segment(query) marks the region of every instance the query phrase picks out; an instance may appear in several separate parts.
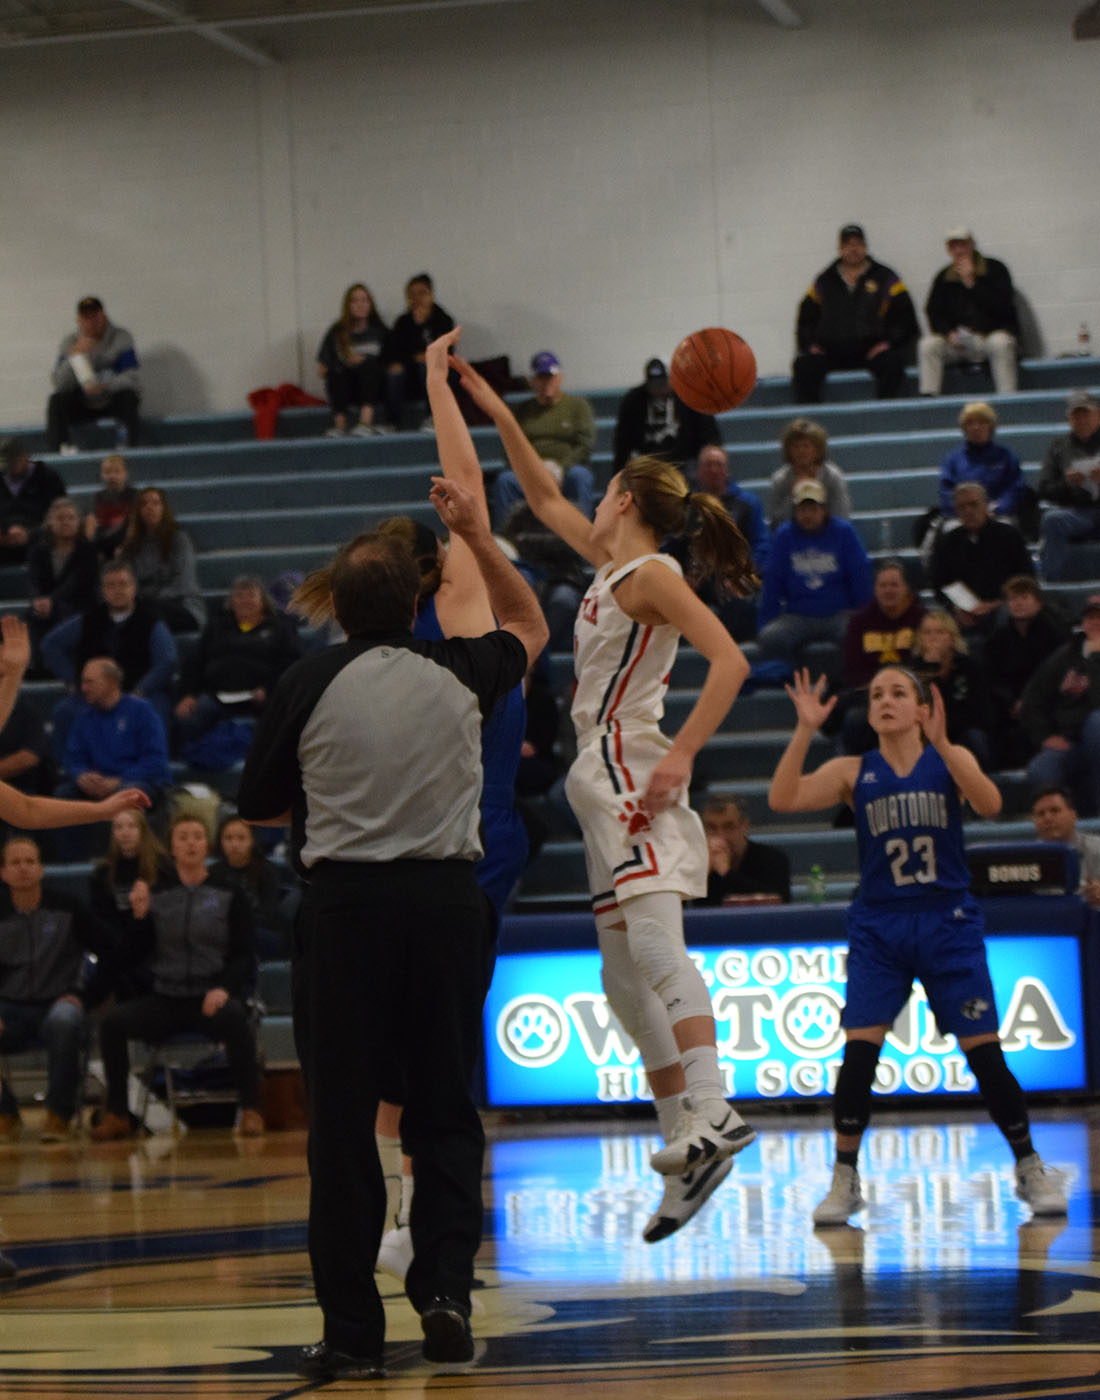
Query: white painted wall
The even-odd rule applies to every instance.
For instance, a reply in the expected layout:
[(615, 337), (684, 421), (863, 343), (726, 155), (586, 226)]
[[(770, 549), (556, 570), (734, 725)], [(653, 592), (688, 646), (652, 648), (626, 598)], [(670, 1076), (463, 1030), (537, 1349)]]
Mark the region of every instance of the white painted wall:
[(1037, 314), (1050, 354), (1071, 350), (1083, 319), (1100, 341), (1097, 134), (1100, 130), (1100, 43), (1073, 43), (1069, 31), (1077, 0), (793, 0), (808, 24), (798, 32), (779, 30), (751, 0), (521, 0), (465, 9), (273, 27), (248, 33), (280, 57), (279, 67), (260, 70), (190, 35), (0, 51), (0, 140), (4, 152), (0, 244), (0, 423), (39, 421), (52, 357), (79, 295), (94, 291), (134, 334), (147, 368), (147, 407), (154, 412), (241, 408), (249, 388), (290, 379), (313, 389), (312, 353), (348, 282), (365, 278), (389, 319), (399, 312), (404, 279), (425, 267), (435, 275), (438, 299), (466, 326), (470, 354), (509, 353), (520, 370), (535, 348), (555, 349), (573, 386), (636, 383), (644, 360), (702, 324), (727, 323), (751, 340), (765, 374), (787, 370), (795, 305), (812, 276), (832, 255), (836, 229), (851, 218), (866, 223), (874, 253), (900, 270), (922, 303), (949, 223), (972, 221), (982, 246), (1007, 262)]

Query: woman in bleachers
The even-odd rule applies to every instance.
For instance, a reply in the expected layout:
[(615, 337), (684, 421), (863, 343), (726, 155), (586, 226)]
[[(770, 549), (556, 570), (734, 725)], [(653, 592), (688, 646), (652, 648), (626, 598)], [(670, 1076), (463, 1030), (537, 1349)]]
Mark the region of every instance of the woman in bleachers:
[(954, 490), (963, 483), (977, 482), (984, 487), (989, 497), (992, 511), (998, 519), (1017, 524), (1028, 539), (1035, 540), (1038, 534), (1038, 503), (1034, 491), (1026, 485), (1018, 455), (1006, 446), (993, 440), (998, 416), (989, 403), (975, 401), (964, 405), (958, 420), (963, 436), (963, 443), (947, 454), (940, 465), (939, 486), (939, 507), (945, 522), (958, 523), (955, 511)]
[(987, 679), (969, 655), (967, 645), (954, 618), (943, 609), (932, 609), (925, 613), (918, 627), (912, 648), (914, 671), (925, 683), (933, 682), (942, 694), (950, 742), (968, 748), (978, 760), (984, 771), (991, 767), (991, 746), (990, 733), (993, 721)]
[(122, 543), (126, 533), (130, 512), (138, 496), (137, 490), (129, 481), (128, 471), (124, 458), (118, 454), (112, 454), (103, 459), (100, 468), (101, 489), (94, 495), (91, 511), (85, 516), (84, 527), (85, 536), (96, 548), (102, 559), (112, 558)]
[[(388, 330), (376, 308), (372, 294), (364, 283), (355, 283), (344, 292), (339, 319), (328, 328), (317, 352), (317, 370), (324, 383), (326, 396), (332, 409), (333, 423), (325, 436), (338, 437), (350, 432), (353, 436), (368, 436), (380, 430), (375, 426), (375, 413), (382, 400), (384, 365), (382, 357)], [(349, 415), (353, 411), (357, 421), (349, 428)]]
[(830, 518), (850, 519), (851, 503), (846, 481), (840, 468), (827, 458), (828, 438), (825, 428), (809, 419), (800, 417), (790, 422), (780, 442), (785, 463), (771, 477), (767, 511), (768, 524), (773, 531), (793, 516), (793, 489), (802, 480), (817, 480), (825, 487), (827, 508)]
[(28, 587), (31, 601), (28, 625), (36, 650), (42, 638), (53, 626), (80, 611), (96, 591), (98, 579), (98, 560), (95, 548), (82, 536), (80, 517), (76, 506), (70, 498), (63, 496), (52, 501), (45, 517), (42, 533), (29, 550), (27, 558)]
[(137, 580), (139, 599), (156, 604), (171, 632), (182, 633), (200, 630), (206, 621), (206, 610), (198, 583), (195, 549), (189, 535), (179, 526), (162, 491), (156, 487), (142, 488), (133, 507), (119, 556), (132, 566)]
[(282, 906), (282, 892), (279, 872), (256, 843), (253, 828), (239, 816), (229, 816), (222, 821), (217, 834), (216, 846), (217, 856), (210, 870), (211, 878), (225, 888), (240, 888), (248, 901), (254, 917), (257, 953), (262, 960), (288, 956), (288, 921)]

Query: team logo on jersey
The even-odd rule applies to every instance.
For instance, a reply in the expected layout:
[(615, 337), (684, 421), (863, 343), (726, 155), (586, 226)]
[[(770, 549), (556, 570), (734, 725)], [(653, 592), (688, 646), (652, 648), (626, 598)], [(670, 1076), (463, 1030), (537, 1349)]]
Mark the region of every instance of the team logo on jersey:
[(868, 770), (870, 771), (865, 772), (860, 780), (863, 784), (873, 784), (877, 782), (877, 778), (875, 772)]
[(582, 602), (581, 615), (584, 621), (594, 626), (597, 624), (598, 612), (598, 598), (596, 592), (586, 595)]
[(619, 813), (619, 820), (627, 826), (628, 833), (631, 837), (649, 830), (651, 825), (649, 815), (637, 804), (629, 799), (624, 802), (623, 810)]
[(962, 1014), (967, 1020), (978, 1021), (985, 1012), (989, 1010), (990, 1004), (987, 1000), (981, 997), (975, 997), (965, 1002), (960, 1009)]

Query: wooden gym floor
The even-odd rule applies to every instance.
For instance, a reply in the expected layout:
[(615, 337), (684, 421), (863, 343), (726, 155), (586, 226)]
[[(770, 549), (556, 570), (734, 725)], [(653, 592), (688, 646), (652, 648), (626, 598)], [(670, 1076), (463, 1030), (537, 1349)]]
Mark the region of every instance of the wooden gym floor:
[[(325, 1388), (405, 1397), (491, 1395), (496, 1400), (650, 1400), (900, 1397), (1002, 1400), (1100, 1396), (1100, 1109), (1075, 1107), (1036, 1111), (1035, 1140), (1046, 1158), (1067, 1173), (1069, 1220), (1033, 1224), (1014, 1196), (1010, 1156), (991, 1126), (958, 1110), (878, 1119), (864, 1146), (863, 1176), (870, 1205), (855, 1227), (813, 1231), (809, 1212), (828, 1184), (831, 1150), (825, 1117), (756, 1113), (760, 1137), (702, 1213), (679, 1234), (654, 1247), (640, 1242), (639, 1231), (656, 1199), (647, 1123), (527, 1123), (491, 1119), (485, 1182), (487, 1213), (475, 1310), (476, 1362), (449, 1374), (420, 1360), (418, 1324), (397, 1285), (386, 1279), (389, 1380)], [(305, 1250), (306, 1177), (303, 1134), (283, 1133), (244, 1143), (212, 1129), (129, 1144), (38, 1144), (31, 1110), (24, 1140), (0, 1149), (0, 1247), (18, 1262), (20, 1275), (0, 1288), (0, 1397), (235, 1397), (270, 1400), (313, 1392), (291, 1369), (295, 1348), (320, 1336)]]

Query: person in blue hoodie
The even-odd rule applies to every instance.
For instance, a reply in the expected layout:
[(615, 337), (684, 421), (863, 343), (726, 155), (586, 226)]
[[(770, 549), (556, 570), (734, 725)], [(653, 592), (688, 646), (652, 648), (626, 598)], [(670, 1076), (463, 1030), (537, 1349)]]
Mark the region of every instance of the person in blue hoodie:
[(871, 600), (873, 583), (871, 562), (854, 528), (848, 521), (830, 516), (826, 507), (824, 487), (817, 480), (802, 480), (793, 491), (793, 518), (776, 530), (763, 574), (763, 589), (758, 609), (758, 644), (763, 659), (799, 666), (808, 643), (826, 641), (841, 647), (850, 613)]
[(996, 412), (988, 403), (977, 401), (964, 404), (958, 419), (963, 436), (962, 444), (947, 454), (941, 463), (939, 479), (939, 508), (948, 529), (956, 519), (954, 490), (965, 482), (977, 482), (985, 488), (996, 518), (1017, 524), (1029, 539), (1037, 539), (1038, 507), (1036, 495), (1026, 483), (1018, 456), (1008, 447), (994, 440), (997, 418)]

